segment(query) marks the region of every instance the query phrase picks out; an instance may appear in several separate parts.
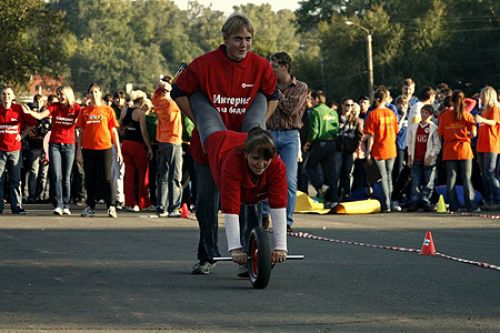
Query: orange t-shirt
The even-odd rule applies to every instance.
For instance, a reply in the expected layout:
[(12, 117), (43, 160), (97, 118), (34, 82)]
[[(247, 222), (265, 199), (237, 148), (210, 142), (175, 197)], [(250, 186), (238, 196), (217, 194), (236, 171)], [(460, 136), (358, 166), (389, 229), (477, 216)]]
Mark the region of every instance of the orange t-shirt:
[(158, 117), (158, 123), (156, 136), (156, 140), (163, 143), (180, 144), (182, 143), (182, 125), (181, 112), (177, 104), (173, 100), (169, 100), (166, 98), (157, 90), (152, 97), (152, 102)]
[(398, 130), (397, 118), (393, 111), (387, 108), (378, 108), (370, 111), (365, 121), (364, 132), (365, 134), (373, 135), (373, 143), (370, 155), (376, 160), (385, 160), (393, 158), (397, 156), (396, 137)]
[(439, 120), (439, 133), (443, 140), (443, 160), (466, 160), (474, 158), (471, 146), (471, 141), (469, 133), (472, 131), (473, 126), (475, 126), (475, 122), (473, 117), (470, 113), (464, 112), (462, 120), (457, 120), (453, 109), (449, 109), (440, 115)]
[(500, 109), (496, 108), (490, 108), (487, 110), (482, 112), (481, 116), (487, 119), (496, 121), (496, 125), (492, 126), (482, 123), (479, 126), (477, 143), (476, 150), (479, 152), (485, 153), (489, 152), (500, 153)]
[(110, 107), (106, 105), (101, 105), (99, 106), (87, 106), (83, 108), (79, 116), (76, 126), (82, 130), (82, 138), (81, 140), (83, 149), (101, 150), (110, 149), (112, 146), (112, 138), (111, 134), (113, 128), (119, 127), (119, 123), (116, 118), (114, 110)]

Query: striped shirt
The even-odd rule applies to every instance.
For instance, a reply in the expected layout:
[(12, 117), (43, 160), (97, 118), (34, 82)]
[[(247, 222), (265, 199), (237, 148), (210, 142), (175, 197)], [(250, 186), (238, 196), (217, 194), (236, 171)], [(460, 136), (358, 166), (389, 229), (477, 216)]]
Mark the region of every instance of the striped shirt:
[(268, 130), (286, 130), (299, 129), (303, 127), (302, 118), (303, 114), (306, 108), (308, 93), (308, 88), (307, 84), (298, 80), (293, 75), (289, 86), (282, 90), (280, 88), (280, 97), (278, 107), (267, 122), (266, 125)]

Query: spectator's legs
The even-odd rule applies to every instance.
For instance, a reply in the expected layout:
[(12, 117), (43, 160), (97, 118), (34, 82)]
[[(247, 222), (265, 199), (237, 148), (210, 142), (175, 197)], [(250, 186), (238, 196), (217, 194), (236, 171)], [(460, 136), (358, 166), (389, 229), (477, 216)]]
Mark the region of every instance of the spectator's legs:
[(471, 179), (472, 175), (472, 158), (467, 160), (463, 160), (459, 161), (461, 177), (464, 191), (464, 197), (465, 205), (468, 211), (473, 211), (478, 208), (474, 201), (475, 193), (472, 183)]
[(455, 190), (457, 175), (459, 166), (458, 161), (452, 160), (447, 160), (445, 161), (447, 172), (447, 194), (449, 205), (450, 211), (458, 211), (459, 205)]
[(182, 189), (181, 181), (182, 177), (182, 146), (179, 144), (172, 144), (172, 149), (171, 158), (169, 162), (170, 164), (168, 179), (168, 183), (170, 188), (169, 192), (168, 209), (169, 212), (175, 212), (181, 207)]

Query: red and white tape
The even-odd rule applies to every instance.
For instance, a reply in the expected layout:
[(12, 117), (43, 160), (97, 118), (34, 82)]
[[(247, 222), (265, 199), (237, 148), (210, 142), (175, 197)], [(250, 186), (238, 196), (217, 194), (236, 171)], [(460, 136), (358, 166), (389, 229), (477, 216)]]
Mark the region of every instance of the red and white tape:
[[(388, 250), (404, 252), (420, 254), (420, 249), (415, 249), (402, 247), (371, 244), (362, 242), (358, 242), (341, 240), (333, 239), (321, 236), (317, 236), (309, 233), (299, 232), (289, 232), (288, 235), (292, 237), (322, 241), (332, 242), (342, 244), (347, 244), (366, 247)], [(483, 262), (474, 261), (466, 259), (456, 257), (437, 252), (435, 256), (450, 260), (469, 264), (488, 269), (500, 271), (500, 266)]]
[(495, 219), (500, 219), (500, 215), (496, 214), (475, 213), (467, 212), (450, 212), (448, 214), (453, 215), (464, 216), (477, 217), (491, 219), (497, 220)]

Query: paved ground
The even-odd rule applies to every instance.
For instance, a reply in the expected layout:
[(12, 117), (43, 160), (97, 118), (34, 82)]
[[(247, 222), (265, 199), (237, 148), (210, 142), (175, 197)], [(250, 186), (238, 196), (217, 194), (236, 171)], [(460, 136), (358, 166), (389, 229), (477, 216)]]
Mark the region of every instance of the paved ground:
[[(360, 246), (289, 237), (290, 253), (305, 254), (306, 260), (285, 263), (274, 269), (270, 284), (266, 290), (253, 290), (247, 280), (236, 277), (236, 265), (229, 263), (219, 263), (214, 273), (206, 276), (189, 275), (198, 238), (197, 223), (190, 220), (149, 218), (147, 213), (120, 213), (118, 219), (106, 218), (102, 209), (97, 218), (85, 219), (78, 216), (53, 217), (46, 206), (27, 206), (31, 214), (23, 217), (6, 214), (0, 216), (0, 332), (30, 331), (59, 332), (103, 331), (272, 332), (500, 332), (500, 272), (440, 258)], [(355, 216), (340, 216), (298, 215), (295, 229), (334, 239), (419, 249), (426, 231), (431, 229), (438, 251), (459, 257), (500, 265), (500, 221), (482, 218), (418, 213), (402, 213)], [(227, 246), (222, 227), (220, 233), (222, 250)]]

